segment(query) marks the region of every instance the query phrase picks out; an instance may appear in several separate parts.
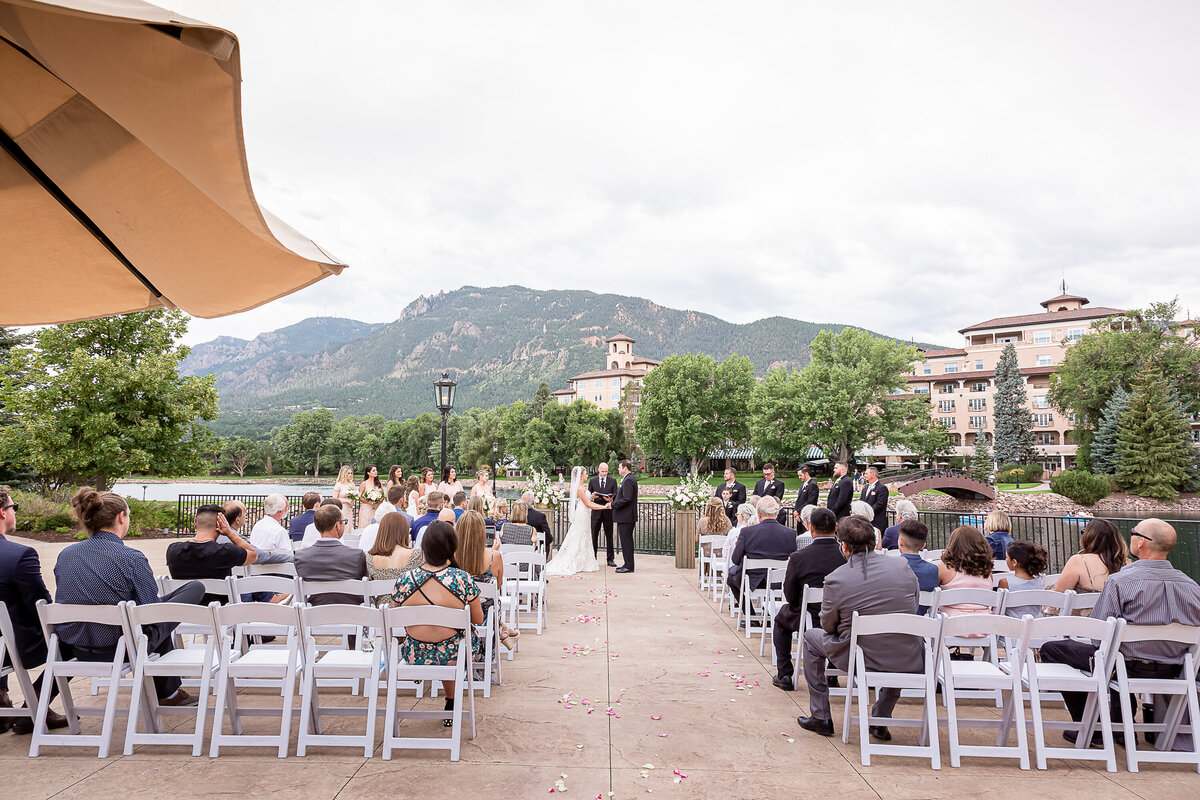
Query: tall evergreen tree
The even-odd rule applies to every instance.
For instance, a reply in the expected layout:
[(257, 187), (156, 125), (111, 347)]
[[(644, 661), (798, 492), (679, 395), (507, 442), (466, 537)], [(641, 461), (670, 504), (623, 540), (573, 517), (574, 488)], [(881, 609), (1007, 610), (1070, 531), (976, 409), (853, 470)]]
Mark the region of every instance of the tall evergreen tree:
[(970, 473), (975, 479), (986, 483), (993, 470), (992, 454), (985, 435), (983, 431), (977, 431), (970, 466)]
[(1118, 432), (1118, 480), (1126, 491), (1136, 495), (1165, 500), (1177, 500), (1179, 489), (1192, 477), (1193, 455), (1188, 422), (1181, 407), (1172, 397), (1167, 381), (1156, 371), (1145, 371), (1134, 381), (1134, 391), (1120, 420)]
[(1121, 417), (1128, 406), (1130, 395), (1119, 383), (1114, 389), (1103, 410), (1101, 418), (1091, 444), (1091, 459), (1095, 472), (1108, 475), (1117, 475), (1119, 466), (1118, 442), (1117, 438)]
[(995, 371), (996, 389), (994, 400), (994, 459), (1001, 464), (1031, 464), (1037, 456), (1033, 442), (1033, 422), (1031, 413), (1027, 407), (1027, 393), (1014, 344), (1005, 344)]

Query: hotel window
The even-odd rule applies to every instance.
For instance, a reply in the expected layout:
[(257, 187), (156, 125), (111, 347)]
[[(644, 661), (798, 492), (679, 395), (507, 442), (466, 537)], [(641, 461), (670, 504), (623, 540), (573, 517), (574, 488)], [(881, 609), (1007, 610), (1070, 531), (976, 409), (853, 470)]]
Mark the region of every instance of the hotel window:
[(944, 367), (944, 373), (950, 374), (959, 372), (959, 366), (956, 364), (946, 364)]
[(619, 378), (615, 378), (611, 380), (611, 386), (615, 387), (619, 387), (620, 385), (620, 380)]
[(986, 409), (986, 398), (974, 398), (969, 400), (968, 401), (969, 407), (971, 411), (979, 412)]
[(1035, 396), (1033, 399), (1033, 407), (1036, 409), (1046, 409), (1050, 407), (1048, 396), (1042, 396)]
[(976, 392), (983, 392), (987, 391), (988, 387), (988, 382), (973, 382), (971, 391)]
[(1067, 337), (1068, 341), (1074, 342), (1080, 340), (1084, 334), (1084, 328), (1076, 328), (1068, 330), (1068, 335)]
[(928, 395), (930, 391), (928, 386), (919, 386), (913, 388), (913, 393), (919, 395)]
[(616, 392), (615, 392), (611, 394), (611, 400), (614, 401), (619, 401), (620, 399), (620, 394)]
[(1036, 331), (1034, 334), (1034, 344), (1052, 344), (1052, 333), (1049, 331)]
[(1193, 443), (1200, 443), (1200, 429), (1194, 429), (1190, 431), (1191, 435), (1191, 439)]
[(1038, 432), (1040, 433), (1035, 433), (1034, 438), (1035, 443), (1041, 445), (1058, 445), (1057, 432)]
[(969, 427), (979, 429), (986, 427), (987, 421), (987, 416), (969, 416)]
[(1009, 334), (1007, 335), (997, 336), (996, 341), (999, 344), (1015, 343), (1019, 341), (1019, 336), (1016, 334)]
[(956, 427), (956, 419), (953, 417), (943, 417), (937, 419), (937, 423), (943, 427), (949, 429)]
[(1052, 366), (1052, 355), (1038, 355), (1036, 358), (1036, 365), (1040, 367)]
[(983, 360), (976, 360), (974, 367), (975, 371), (982, 371), (984, 368), (984, 364)]
[(595, 380), (594, 383), (594, 388), (601, 388), (603, 385), (603, 381), (601, 380)]
[(926, 364), (923, 367), (923, 374), (928, 375), (932, 374), (932, 370), (930, 365)]
[(955, 409), (955, 400), (941, 400), (938, 404), (939, 411), (943, 413), (952, 413)]
[(940, 392), (944, 394), (949, 394), (953, 393), (958, 390), (956, 384), (945, 384), (940, 387)]
[(1040, 427), (1049, 427), (1053, 425), (1053, 414), (1049, 413), (1043, 413), (1039, 414), (1032, 414), (1035, 426)]

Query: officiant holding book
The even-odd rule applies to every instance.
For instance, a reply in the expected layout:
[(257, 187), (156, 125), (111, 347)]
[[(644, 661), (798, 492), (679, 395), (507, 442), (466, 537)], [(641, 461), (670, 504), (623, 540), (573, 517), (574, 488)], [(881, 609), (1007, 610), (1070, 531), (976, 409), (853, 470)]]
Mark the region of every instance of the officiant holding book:
[[(598, 556), (600, 530), (603, 526), (606, 543), (607, 565), (615, 567), (614, 539), (613, 534), (613, 513), (610, 507), (605, 509), (595, 509), (591, 511), (591, 534), (594, 553)], [(608, 505), (616, 494), (617, 484), (615, 479), (609, 476), (609, 468), (607, 463), (600, 463), (597, 468), (597, 474), (588, 482), (587, 489), (592, 501), (598, 504)]]

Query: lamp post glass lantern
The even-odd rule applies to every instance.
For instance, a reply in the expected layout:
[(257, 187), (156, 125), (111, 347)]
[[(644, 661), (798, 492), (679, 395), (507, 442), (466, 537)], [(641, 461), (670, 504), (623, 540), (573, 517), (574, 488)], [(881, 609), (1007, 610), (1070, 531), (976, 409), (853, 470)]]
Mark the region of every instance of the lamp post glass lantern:
[(442, 415), (441, 434), (441, 473), (444, 479), (446, 463), (447, 418), (453, 407), (456, 384), (454, 380), (450, 378), (447, 372), (443, 372), (442, 376), (433, 383), (435, 395), (435, 405)]

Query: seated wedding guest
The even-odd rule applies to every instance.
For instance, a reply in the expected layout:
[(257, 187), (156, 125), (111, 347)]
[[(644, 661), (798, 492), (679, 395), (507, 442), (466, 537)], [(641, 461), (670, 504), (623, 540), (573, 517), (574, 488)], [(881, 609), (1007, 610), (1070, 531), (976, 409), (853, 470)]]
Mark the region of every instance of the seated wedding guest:
[[(798, 724), (806, 730), (825, 736), (833, 735), (834, 729), (829, 702), (826, 665), (829, 660), (840, 670), (849, 670), (849, 645), (853, 611), (865, 615), (892, 613), (917, 613), (918, 580), (904, 560), (874, 551), (877, 541), (874, 528), (870, 522), (853, 516), (838, 522), (837, 537), (847, 562), (825, 577), (819, 626), (805, 632), (803, 650), (804, 672), (809, 694), (810, 716), (797, 717)], [(921, 673), (924, 668), (924, 650), (917, 636), (884, 634), (865, 638), (862, 643), (867, 670), (898, 673)], [(890, 717), (901, 692), (897, 689), (883, 688), (878, 691), (876, 702), (870, 713), (872, 717)], [(887, 727), (871, 725), (869, 731), (870, 736), (885, 741), (892, 739)]]
[[(378, 525), (378, 532), (368, 553), (367, 564), (368, 577), (373, 580), (389, 579), (394, 580), (403, 572), (418, 568), (425, 560), (423, 551), (412, 544), (410, 533), (410, 526), (406, 516), (398, 514), (388, 514)], [(381, 597), (375, 597), (377, 604), (381, 601)]]
[(898, 540), (900, 525), (904, 520), (919, 520), (919, 515), (916, 506), (910, 501), (906, 499), (899, 499), (895, 505), (897, 524), (888, 527), (884, 530), (881, 541), (881, 546), (885, 551), (899, 548)]
[(754, 506), (747, 502), (739, 505), (736, 514), (737, 524), (728, 532), (722, 551), (727, 570), (738, 539), (741, 533), (746, 527), (757, 524), (758, 520), (757, 512)]
[(1011, 533), (1012, 524), (1009, 515), (1002, 510), (990, 511), (985, 519), (983, 531), (986, 539), (993, 552), (993, 560), (1005, 560), (1008, 546), (1013, 540)]
[[(341, 511), (347, 526), (348, 531), (352, 525), (352, 501), (344, 501), (333, 498), (324, 498), (318, 507), (318, 511), (321, 507), (334, 507)], [(297, 546), (297, 550), (309, 547), (322, 537), (315, 523), (315, 514), (313, 523), (306, 527), (301, 543)]]
[(498, 531), (508, 519), (509, 511), (509, 505), (507, 500), (503, 498), (497, 498), (496, 505), (496, 527)]
[[(12, 502), (9, 486), (0, 486), (0, 600), (7, 608), (12, 624), (16, 656), (24, 669), (31, 670), (45, 663), (47, 650), (36, 606), (38, 600), (51, 601), (51, 596), (43, 581), (39, 558), (35, 549), (9, 540), (5, 537), (16, 529), (17, 504)], [(13, 726), (18, 734), (32, 734), (32, 721), (27, 718), (1, 718), (0, 733)], [(8, 694), (8, 676), (4, 675), (0, 677), (0, 707), (12, 709), (13, 703)], [(47, 719), (47, 726), (56, 730), (69, 724), (65, 716), (50, 709)], [(33, 683), (34, 692), (40, 696), (43, 673)], [(0, 666), (7, 663), (7, 652), (0, 648)], [(57, 682), (51, 685), (51, 700), (58, 694)], [(36, 697), (26, 697), (25, 706), (36, 701)]]
[(289, 536), (294, 543), (302, 540), (306, 527), (312, 523), (316, 507), (321, 501), (321, 495), (317, 492), (306, 492), (302, 498), (302, 513), (292, 518), (288, 525)]
[[(213, 505), (203, 505), (198, 508), (194, 518), (195, 535), (192, 539), (172, 543), (166, 548), (165, 560), (171, 577), (177, 579), (224, 579), (230, 576), (233, 568), (256, 563), (258, 551), (234, 529), (228, 525), (227, 520), (220, 507)], [(205, 594), (203, 604), (228, 601), (224, 596)], [(225, 543), (217, 542), (218, 535), (225, 535), (229, 541)]]
[[(711, 498), (707, 501), (702, 515), (697, 524), (697, 542), (701, 536), (714, 535), (727, 535), (732, 528), (728, 518), (725, 513), (725, 507), (722, 500), (715, 498)], [(702, 551), (706, 557), (711, 557), (712, 546), (708, 542), (701, 545)]]
[(813, 535), (811, 523), (811, 516), (814, 509), (818, 507), (814, 503), (803, 506), (798, 516), (801, 533), (796, 536), (796, 549), (800, 550), (812, 544), (813, 539)]
[[(925, 559), (920, 555), (926, 546), (928, 534), (927, 526), (916, 519), (904, 519), (899, 526), (898, 548), (917, 578), (919, 591), (932, 592), (938, 587), (939, 573), (938, 565)], [(923, 615), (927, 613), (929, 606), (919, 606), (918, 613)]]
[[(796, 537), (793, 529), (778, 522), (779, 502), (772, 494), (761, 497), (757, 505), (759, 521), (757, 525), (746, 527), (739, 536), (730, 559), (727, 582), (734, 598), (741, 602), (742, 563), (746, 559), (786, 559), (795, 551)], [(767, 571), (763, 569), (757, 569), (747, 574), (749, 589), (758, 590), (765, 584)], [(754, 613), (752, 604), (747, 603), (748, 613)]]
[(464, 492), (460, 491), (454, 494), (452, 504), (456, 522), (466, 510), (467, 494)]
[(1069, 558), (1053, 590), (1062, 592), (1073, 590), (1077, 593), (1101, 592), (1108, 577), (1120, 571), (1129, 561), (1129, 551), (1118, 529), (1113, 523), (1103, 519), (1093, 519), (1086, 524), (1081, 533), (1080, 552)]
[(1037, 604), (1014, 605), (1019, 602), (1019, 592), (1026, 590), (1044, 590), (1042, 575), (1048, 566), (1048, 551), (1042, 546), (1023, 541), (1014, 541), (1008, 545), (1006, 556), (1006, 564), (1014, 574), (999, 581), (998, 588), (1009, 589), (1008, 604), (1005, 610), (1005, 615), (1019, 618), (1027, 614), (1037, 618), (1042, 616), (1041, 606)]
[[(479, 597), (479, 590), (470, 575), (456, 566), (454, 555), (458, 544), (454, 526), (440, 521), (429, 523), (422, 545), (427, 561), (422, 567), (400, 574), (392, 600), (392, 606), (418, 606), (434, 605), (455, 609), (470, 607), (470, 620), (476, 626), (485, 620)], [(400, 641), (400, 658), (407, 664), (449, 665), (455, 662), (463, 632), (436, 626), (414, 625), (406, 629), (407, 636)], [(445, 711), (453, 710), (454, 681), (442, 681), (445, 696)], [(472, 661), (482, 659), (483, 641), (472, 635)], [(444, 727), (452, 727), (452, 720), (443, 720)]]
[[(993, 590), (992, 576), (994, 567), (991, 549), (983, 535), (978, 529), (971, 526), (959, 526), (951, 534), (946, 547), (941, 554), (938, 583), (941, 588), (948, 590), (963, 588)], [(947, 605), (940, 605), (938, 610), (950, 616), (992, 613), (988, 606), (970, 603), (958, 603)]]
[[(294, 562), (297, 575), (305, 581), (324, 581), (361, 579), (368, 576), (366, 555), (359, 549), (345, 546), (341, 541), (341, 537), (348, 526), (348, 520), (340, 506), (322, 506), (317, 509), (314, 522), (321, 537), (309, 547), (295, 553)], [(360, 605), (363, 597), (344, 593), (322, 593), (308, 596), (308, 601), (314, 605), (341, 604)]]
[(836, 517), (827, 509), (808, 504), (802, 510), (802, 515), (807, 513), (812, 537), (811, 545), (789, 556), (783, 587), (786, 603), (776, 615), (772, 634), (777, 672), (772, 681), (776, 687), (789, 691), (794, 689), (794, 666), (791, 658), (793, 637), (801, 628), (804, 614), (809, 614), (813, 628), (819, 627), (820, 603), (810, 603), (806, 609), (800, 606), (805, 587), (822, 588), (827, 575), (844, 564), (846, 560), (836, 539)]
[(412, 522), (412, 534), (414, 542), (420, 545), (420, 538), (425, 528), (431, 523), (436, 520), (443, 506), (445, 495), (435, 490), (430, 492), (422, 499), (426, 500), (428, 510)]
[(453, 524), (455, 523), (457, 519), (456, 510), (451, 507), (447, 506), (440, 511), (437, 518), (440, 521), (444, 521)]
[(549, 560), (553, 542), (553, 537), (548, 520), (544, 513), (536, 508), (534, 496), (531, 491), (526, 491), (521, 498), (526, 504), (526, 522), (541, 535), (542, 542)]
[[(1200, 626), (1200, 586), (1166, 560), (1178, 541), (1173, 526), (1152, 517), (1139, 523), (1132, 530), (1129, 550), (1137, 560), (1108, 576), (1090, 616), (1101, 621), (1113, 616), (1132, 626), (1175, 625)], [(1125, 658), (1129, 678), (1178, 678), (1189, 645), (1155, 641), (1122, 643), (1120, 650)], [(1040, 652), (1042, 662), (1066, 664), (1090, 672), (1097, 647), (1094, 643), (1065, 639), (1043, 643)], [(1073, 721), (1082, 720), (1087, 698), (1086, 693), (1062, 692)], [(1143, 722), (1165, 719), (1166, 698), (1156, 696), (1154, 704), (1144, 709)], [(1115, 724), (1123, 720), (1119, 697), (1110, 697), (1110, 715)], [(1190, 737), (1180, 736), (1175, 741), (1175, 749), (1191, 745)], [(1077, 740), (1077, 731), (1063, 731), (1064, 738), (1073, 743)], [(1100, 744), (1101, 734), (1097, 730), (1092, 743)], [(1118, 743), (1123, 743), (1123, 736), (1118, 732)], [(1135, 714), (1138, 705), (1135, 701), (1132, 705)]]
[(291, 539), (288, 530), (282, 526), (282, 521), (288, 510), (288, 500), (283, 494), (270, 494), (263, 501), (264, 516), (252, 527), (249, 539), (250, 543), (259, 551), (284, 551), (290, 554), (292, 549)]
[(522, 499), (513, 504), (507, 520), (498, 538), (502, 537), (507, 544), (536, 544), (536, 531), (528, 522), (529, 505)]
[[(871, 505), (865, 501), (861, 500), (853, 500), (850, 505), (850, 515), (864, 519), (874, 527), (873, 523), (875, 516), (875, 512)], [(877, 534), (877, 545), (882, 542), (882, 531), (875, 527)], [(882, 549), (878, 545), (876, 549)]]
[[(221, 506), (221, 510), (225, 517), (229, 527), (240, 533), (242, 526), (246, 519), (246, 507), (241, 501), (235, 500), (231, 500), (226, 502)], [(217, 541), (222, 544), (230, 543), (230, 539), (223, 534), (219, 534)]]
[[(61, 551), (54, 569), (56, 584), (55, 603), (98, 605), (115, 605), (123, 601), (133, 601), (140, 605), (166, 602), (202, 604), (204, 596), (204, 585), (194, 580), (159, 598), (157, 585), (146, 556), (123, 542), (130, 525), (129, 509), (123, 497), (111, 492), (101, 493), (90, 487), (83, 487), (71, 499), (73, 514), (86, 528), (90, 538), (70, 545)], [(120, 628), (92, 623), (70, 623), (56, 626), (64, 658), (76, 658), (82, 661), (112, 661), (122, 634)], [(173, 676), (157, 676), (153, 678), (159, 705), (174, 706), (194, 705), (197, 699), (180, 688), (181, 680)], [(150, 652), (162, 655), (173, 650), (172, 633), (176, 624), (163, 623), (144, 627)], [(231, 530), (222, 516), (217, 525), (228, 534)], [(210, 505), (206, 513), (216, 517), (221, 509)]]
[[(458, 543), (455, 555), (455, 561), (459, 567), (471, 575), (477, 584), (487, 584), (501, 585), (503, 581), (503, 560), (496, 541), (489, 549), (486, 544), (486, 530), (481, 513), (468, 510), (459, 519), (455, 527)], [(500, 640), (502, 645), (511, 650), (519, 633), (510, 628), (501, 620)], [(482, 610), (485, 617), (493, 604), (492, 599), (482, 600)]]

